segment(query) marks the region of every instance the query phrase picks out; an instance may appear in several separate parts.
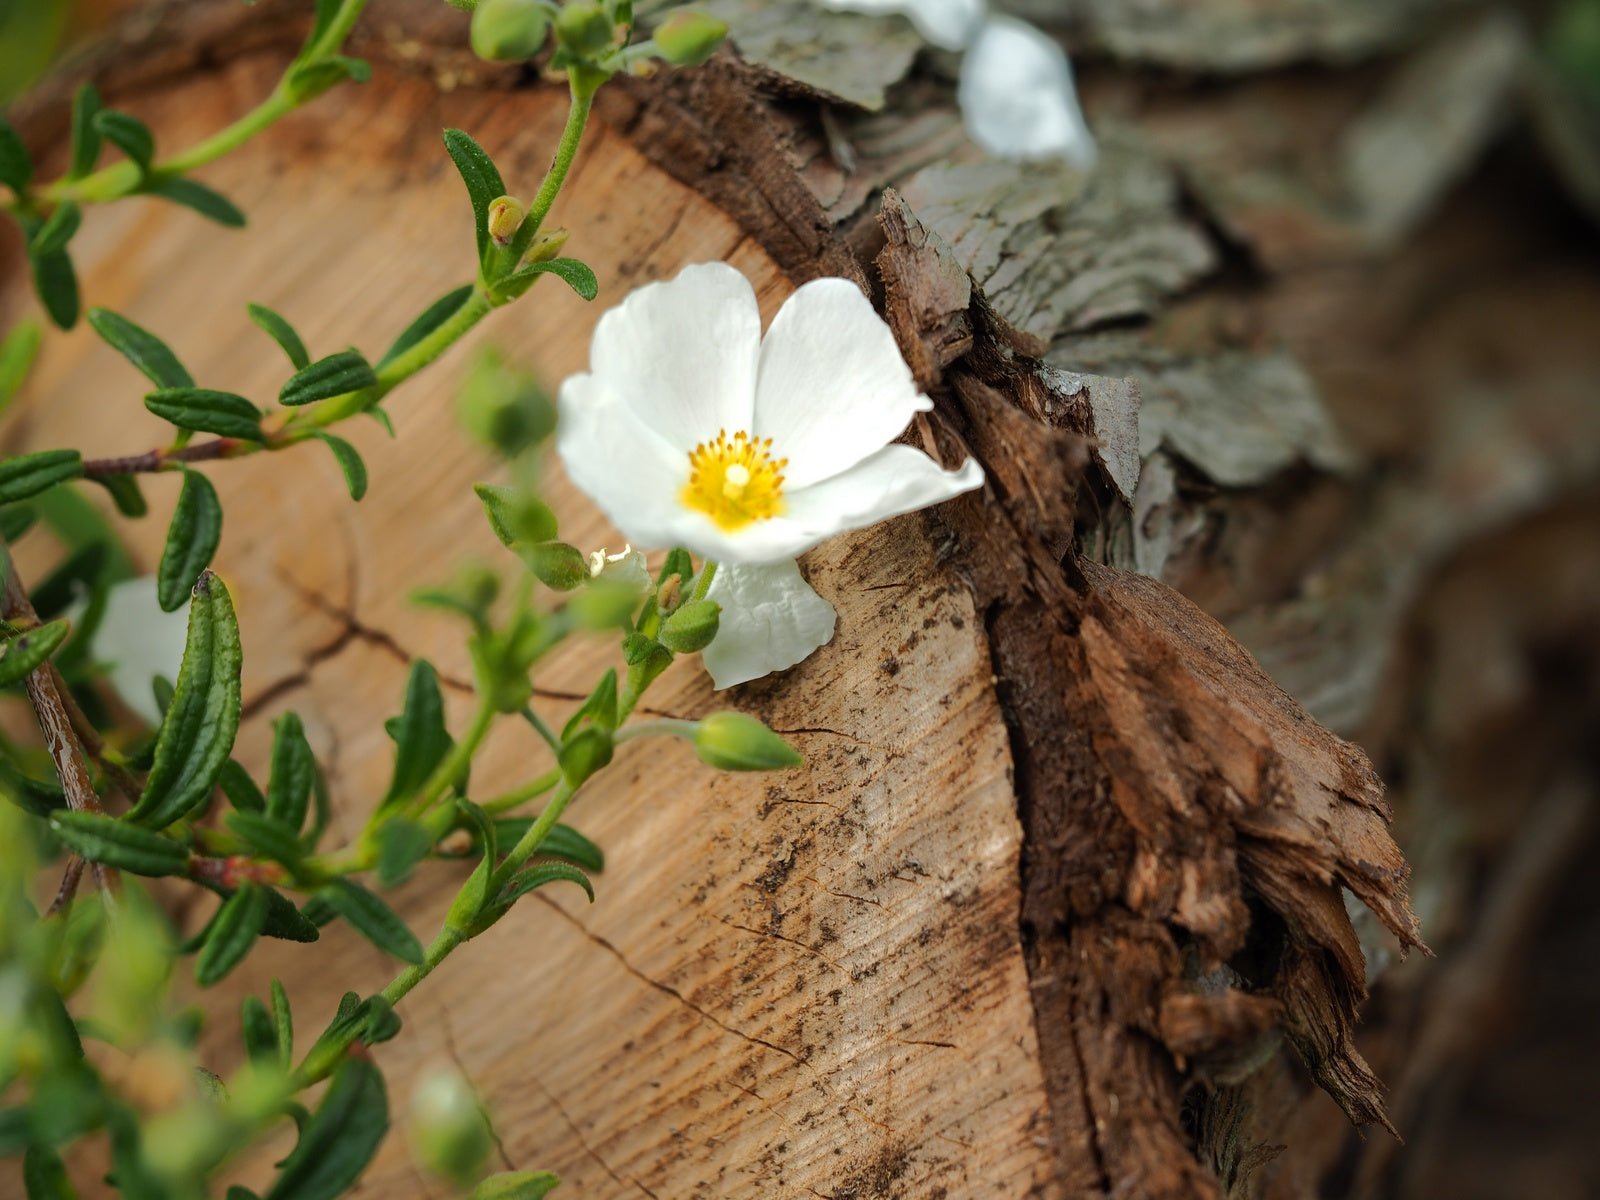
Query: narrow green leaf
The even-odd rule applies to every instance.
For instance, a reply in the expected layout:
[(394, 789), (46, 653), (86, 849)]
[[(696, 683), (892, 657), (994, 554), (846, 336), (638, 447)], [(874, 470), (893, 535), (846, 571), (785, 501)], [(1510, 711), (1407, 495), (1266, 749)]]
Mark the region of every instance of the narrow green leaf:
[(227, 197), (192, 178), (175, 177), (161, 180), (146, 188), (147, 192), (186, 207), (209, 219), (229, 228), (242, 228), (248, 223), (245, 214)]
[(358, 83), (365, 83), (371, 78), (371, 67), (366, 61), (348, 56), (339, 55), (299, 64), (291, 68), (284, 82), (284, 86), (290, 97), (297, 105), (305, 103), (348, 79)]
[(279, 862), (292, 870), (298, 868), (303, 859), (303, 850), (298, 837), (298, 830), (290, 828), (284, 823), (264, 814), (235, 810), (224, 815), (224, 822), (233, 832), (246, 841), (257, 855)]
[(362, 354), (353, 348), (323, 358), (298, 371), (280, 390), (279, 401), (286, 406), (299, 406), (343, 395), (374, 386), (377, 381), (372, 368)]
[(261, 1000), (253, 995), (247, 995), (241, 1003), (241, 1033), (247, 1055), (251, 1062), (268, 1065), (275, 1065), (281, 1061), (281, 1051), (274, 1020)]
[(375, 994), (364, 1001), (361, 1040), (364, 1045), (373, 1046), (390, 1040), (400, 1032), (402, 1025), (401, 1019), (387, 999), (381, 994)]
[(23, 1179), (27, 1200), (76, 1200), (78, 1194), (71, 1182), (61, 1158), (54, 1149), (42, 1143), (36, 1142), (28, 1147), (23, 1160)]
[(345, 478), (352, 500), (359, 502), (366, 493), (368, 485), (368, 473), (364, 462), (354, 447), (347, 441), (331, 433), (321, 432), (316, 436), (330, 448)]
[(388, 1129), (388, 1107), (385, 1086), (377, 1067), (369, 1059), (352, 1057), (343, 1060), (333, 1072), (330, 1085), (319, 1106), (305, 1126), (293, 1151), (283, 1162), (280, 1174), (263, 1200), (333, 1200), (347, 1191), (371, 1160)]
[(75, 270), (68, 252), (61, 250), (47, 255), (29, 257), (36, 294), (53, 323), (61, 329), (69, 329), (76, 323), (80, 310), (80, 291)]
[(542, 1200), (559, 1185), (560, 1180), (555, 1174), (548, 1172), (519, 1171), (498, 1173), (487, 1177), (478, 1183), (470, 1195), (469, 1200)]
[(32, 162), (26, 146), (14, 129), (4, 118), (0, 116), (0, 182), (8, 186), (19, 195), (31, 180), (33, 172)]
[(376, 875), (379, 885), (385, 888), (392, 888), (404, 882), (416, 867), (428, 854), (434, 842), (429, 830), (417, 822), (398, 817), (392, 817), (379, 826), (377, 837), (378, 852)]
[(66, 176), (67, 180), (74, 180), (90, 173), (95, 168), (103, 142), (101, 135), (94, 125), (94, 117), (102, 108), (101, 97), (95, 85), (86, 82), (78, 88), (73, 101), (71, 124), (71, 166)]
[(398, 746), (391, 783), (384, 800), (385, 805), (413, 793), (426, 782), (450, 748), (451, 740), (444, 722), (443, 700), (435, 670), (426, 660), (416, 659), (412, 664), (408, 679), (404, 707), (394, 734)]
[(21, 387), (31, 368), (42, 343), (42, 331), (34, 321), (20, 321), (0, 340), (0, 412), (4, 411)]
[(562, 730), (562, 741), (570, 739), (585, 724), (594, 724), (609, 732), (615, 730), (617, 723), (618, 701), (616, 672), (613, 668), (605, 673), (581, 706), (574, 711)]
[(489, 246), (487, 215), (490, 202), (505, 194), (506, 189), (500, 173), (490, 156), (466, 132), (456, 129), (447, 129), (443, 135), (447, 150), (455, 164), (466, 186), (473, 211), (479, 259), (483, 261)]
[(307, 48), (314, 46), (330, 26), (340, 7), (340, 0), (315, 0), (313, 23), (305, 44)]
[(55, 254), (65, 249), (81, 224), (82, 213), (80, 206), (76, 202), (68, 200), (61, 203), (30, 239), (28, 250), (31, 255), (42, 256)]
[(262, 305), (251, 303), (246, 306), (251, 320), (272, 337), (284, 351), (297, 371), (307, 367), (311, 360), (303, 341), (289, 321), (273, 310)]
[(306, 738), (302, 721), (291, 711), (282, 715), (275, 724), (269, 781), (266, 797), (266, 815), (297, 835), (304, 823), (316, 770), (314, 754)]
[(101, 813), (62, 810), (53, 813), (50, 819), (51, 828), (64, 844), (87, 860), (146, 876), (180, 875), (186, 872), (190, 853), (183, 845), (156, 832)]
[(508, 907), (522, 896), (540, 887), (553, 882), (564, 881), (579, 884), (587, 894), (592, 903), (595, 898), (593, 886), (587, 875), (580, 869), (568, 863), (558, 861), (541, 863), (525, 869), (512, 879), (496, 898), (497, 906)]
[(15, 544), (36, 523), (38, 514), (30, 507), (25, 505), (14, 505), (0, 509), (0, 539), (9, 544)]
[(0, 793), (19, 807), (37, 816), (48, 818), (53, 811), (66, 806), (65, 794), (57, 778), (36, 779), (17, 769), (15, 765), (0, 758)]
[(285, 989), (281, 982), (275, 978), (270, 982), (270, 994), (277, 1039), (282, 1057), (281, 1064), (286, 1069), (293, 1065), (293, 1024), (290, 1003)]
[(155, 143), (153, 134), (146, 124), (130, 114), (103, 108), (92, 116), (92, 125), (102, 136), (120, 149), (139, 169), (141, 175), (147, 173), (154, 155)]
[(577, 259), (558, 258), (523, 267), (503, 281), (498, 287), (499, 291), (511, 299), (524, 295), (540, 275), (553, 274), (562, 279), (584, 300), (592, 301), (598, 293), (598, 281), (592, 269)]
[(232, 747), (240, 717), (240, 673), (242, 658), (238, 627), (230, 595), (221, 580), (207, 570), (196, 582), (190, 607), (187, 642), (173, 698), (160, 727), (145, 788), (128, 817), (150, 827), (162, 828), (206, 803)]
[(218, 785), (234, 809), (262, 814), (267, 806), (265, 796), (245, 769), (236, 760), (230, 759), (221, 767), (218, 778)]
[(77, 450), (52, 450), (38, 452), (0, 461), (0, 504), (15, 502), (40, 493), (61, 482), (82, 476), (82, 457)]
[(145, 396), (145, 406), (154, 414), (182, 429), (253, 441), (262, 441), (259, 410), (245, 397), (227, 392), (195, 387), (175, 387), (162, 389)]
[(320, 936), (319, 928), (300, 912), (288, 898), (271, 888), (266, 888), (267, 914), (262, 930), (263, 935), (283, 940), (304, 943), (316, 942)]
[(127, 358), (130, 362), (161, 389), (189, 388), (194, 386), (194, 379), (169, 347), (158, 337), (119, 314), (107, 309), (97, 307), (89, 310), (87, 317), (91, 326), (101, 338)]
[(567, 860), (589, 872), (601, 872), (604, 868), (604, 853), (598, 845), (574, 829), (563, 824), (556, 824), (538, 847), (538, 854)]
[(8, 687), (21, 682), (31, 673), (45, 663), (65, 639), (70, 629), (70, 622), (63, 618), (43, 624), (33, 629), (5, 637), (0, 642), (0, 687)]
[(223, 978), (244, 958), (261, 934), (267, 911), (266, 895), (261, 886), (252, 882), (245, 882), (222, 905), (196, 961), (196, 979), (203, 986), (212, 986)]
[(148, 514), (148, 506), (137, 476), (133, 474), (97, 475), (93, 480), (107, 491), (119, 512), (126, 517), (136, 519)]
[(359, 932), (380, 949), (414, 965), (422, 962), (424, 955), (422, 945), (397, 914), (377, 895), (349, 879), (337, 879), (317, 890), (316, 895), (342, 916)]
[(404, 330), (379, 361), (378, 368), (383, 368), (439, 328), (464, 305), (474, 292), (474, 285), (466, 284), (453, 290), (435, 301)]
[(163, 611), (172, 612), (177, 610), (208, 566), (220, 541), (222, 522), (222, 508), (214, 488), (203, 473), (185, 468), (182, 488), (169, 527), (167, 539), (157, 571), (158, 601)]

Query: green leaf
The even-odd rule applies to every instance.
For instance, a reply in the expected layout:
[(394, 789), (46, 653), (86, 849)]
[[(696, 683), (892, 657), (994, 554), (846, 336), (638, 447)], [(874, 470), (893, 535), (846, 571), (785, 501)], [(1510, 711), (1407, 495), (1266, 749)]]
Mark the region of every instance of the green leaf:
[(214, 487), (202, 473), (185, 468), (182, 488), (169, 527), (167, 539), (157, 571), (158, 601), (163, 611), (172, 612), (181, 607), (186, 596), (208, 566), (221, 539), (222, 509)]
[(283, 1059), (275, 1022), (262, 1001), (254, 995), (247, 995), (241, 1003), (241, 1033), (248, 1058), (253, 1063), (276, 1065)]
[(469, 1200), (543, 1200), (560, 1182), (558, 1176), (549, 1172), (518, 1171), (498, 1173), (487, 1177), (478, 1183), (470, 1195)]
[(523, 267), (505, 279), (496, 289), (504, 298), (513, 299), (524, 295), (541, 274), (553, 274), (565, 281), (583, 300), (592, 301), (598, 293), (598, 281), (592, 269), (579, 260), (568, 258), (557, 258)]
[(80, 226), (82, 214), (80, 206), (76, 202), (68, 200), (61, 203), (30, 239), (28, 250), (31, 255), (44, 256), (58, 253), (64, 250)]
[(301, 406), (375, 386), (377, 380), (372, 368), (359, 350), (349, 349), (323, 358), (300, 370), (280, 389), (279, 402), (286, 406)]
[(327, 432), (320, 432), (316, 436), (330, 448), (344, 475), (352, 500), (359, 502), (366, 493), (368, 485), (368, 474), (364, 462), (354, 447), (346, 440)]
[(52, 450), (38, 452), (0, 461), (0, 504), (10, 503), (36, 495), (61, 482), (82, 476), (82, 459), (77, 450)]
[(283, 85), (295, 105), (303, 104), (348, 79), (358, 83), (365, 83), (371, 76), (370, 64), (360, 59), (340, 55), (300, 64), (291, 68)]
[(282, 1057), (281, 1062), (286, 1069), (292, 1066), (293, 1038), (293, 1022), (290, 1004), (285, 988), (278, 979), (274, 978), (270, 984), (270, 994), (277, 1039)]
[(382, 369), (440, 327), (469, 300), (474, 290), (474, 285), (468, 284), (453, 290), (434, 302), (403, 331), (379, 361), (377, 369)]
[(370, 1059), (350, 1057), (336, 1066), (328, 1089), (264, 1200), (333, 1200), (347, 1191), (371, 1160), (388, 1129), (388, 1103), (383, 1078)]
[(395, 887), (409, 878), (416, 865), (426, 858), (433, 845), (433, 838), (428, 829), (418, 822), (392, 816), (379, 827), (377, 835), (378, 854), (376, 872), (378, 883), (385, 888)]
[(96, 475), (93, 480), (107, 491), (117, 509), (123, 516), (136, 519), (148, 514), (148, 506), (137, 476), (133, 474)]
[(315, 45), (330, 26), (340, 7), (341, 0), (315, 0), (313, 23), (305, 44), (307, 49)]
[(337, 879), (317, 890), (316, 896), (329, 905), (367, 939), (379, 948), (410, 964), (420, 964), (425, 956), (421, 944), (397, 914), (375, 894), (349, 879)]
[(582, 887), (591, 902), (595, 899), (592, 883), (583, 871), (566, 862), (545, 862), (527, 868), (514, 877), (496, 897), (496, 905), (503, 908), (508, 907), (522, 896), (542, 886), (559, 881), (572, 882)]
[(262, 305), (251, 303), (246, 306), (251, 320), (272, 337), (286, 353), (296, 370), (304, 369), (311, 361), (303, 341), (288, 320), (273, 310)]
[(138, 168), (141, 176), (147, 173), (154, 155), (155, 143), (153, 134), (146, 124), (130, 114), (103, 108), (91, 118), (94, 127), (105, 139), (118, 147)]
[(218, 785), (234, 808), (243, 811), (262, 813), (266, 807), (265, 796), (245, 769), (235, 760), (229, 759), (219, 771)]
[(11, 763), (0, 758), (0, 793), (19, 807), (37, 816), (48, 818), (53, 811), (67, 806), (64, 792), (57, 778), (35, 779), (19, 770)]
[(571, 716), (563, 728), (562, 737), (564, 741), (571, 738), (578, 729), (586, 724), (591, 723), (608, 732), (615, 730), (617, 724), (618, 702), (616, 671), (612, 669), (607, 671), (586, 700)]
[(102, 137), (94, 125), (94, 118), (103, 106), (100, 95), (95, 85), (86, 82), (78, 88), (73, 101), (71, 123), (71, 165), (65, 179), (74, 180), (90, 173), (95, 167), (102, 145)]
[[(604, 854), (599, 846), (577, 831), (563, 824), (557, 824), (549, 832), (535, 851), (539, 855), (567, 860), (589, 872), (598, 873), (604, 869)], [(499, 841), (506, 844), (516, 844), (534, 823), (534, 817), (498, 819), (495, 824)]]
[(491, 202), (507, 192), (499, 170), (486, 152), (466, 132), (456, 129), (447, 129), (443, 135), (447, 150), (455, 164), (466, 186), (473, 211), (478, 251), (480, 262), (485, 261), (490, 244), (487, 222), (488, 209)]
[(293, 870), (298, 868), (304, 856), (297, 829), (290, 828), (285, 823), (263, 814), (237, 810), (224, 815), (224, 823), (259, 855), (280, 863)]
[(435, 670), (426, 660), (416, 659), (412, 664), (408, 679), (404, 707), (394, 732), (397, 748), (393, 776), (383, 803), (388, 804), (413, 793), (426, 782), (450, 748), (452, 742), (444, 722), (443, 700)]
[(197, 387), (175, 387), (162, 389), (145, 396), (145, 405), (154, 414), (182, 429), (253, 441), (262, 441), (259, 410), (245, 397), (232, 393)]
[(296, 834), (303, 827), (316, 771), (316, 762), (299, 717), (292, 712), (281, 715), (275, 726), (269, 781), (266, 797), (266, 815)]
[(0, 340), (0, 413), (5, 410), (21, 387), (33, 364), (42, 342), (42, 331), (34, 321), (20, 321)]
[(0, 509), (0, 540), (8, 544), (14, 544), (24, 536), (36, 523), (38, 515), (32, 508), (26, 505), (14, 505)]
[(272, 888), (266, 888), (267, 904), (267, 914), (262, 930), (263, 935), (283, 940), (305, 943), (316, 942), (321, 936), (317, 926), (301, 913), (290, 900)]
[(389, 1002), (382, 994), (375, 994), (364, 1001), (361, 1040), (364, 1045), (372, 1046), (391, 1040), (400, 1032), (402, 1021)]
[(212, 986), (223, 978), (244, 958), (261, 934), (267, 911), (266, 895), (261, 886), (252, 882), (245, 882), (221, 906), (196, 963), (196, 979), (203, 986)]
[(190, 209), (228, 228), (242, 228), (248, 223), (245, 215), (228, 197), (193, 179), (185, 177), (175, 177), (161, 180), (149, 186), (146, 191)]
[(50, 827), (64, 844), (87, 860), (146, 876), (182, 875), (186, 872), (190, 854), (183, 845), (159, 833), (104, 814), (65, 810), (52, 813)]
[(162, 828), (205, 804), (232, 747), (240, 717), (240, 673), (242, 658), (238, 627), (230, 595), (221, 580), (207, 570), (196, 582), (191, 603), (186, 646), (172, 701), (160, 726), (145, 789), (128, 817), (147, 826)]
[(89, 310), (87, 317), (90, 324), (103, 340), (126, 357), (131, 363), (161, 389), (189, 388), (194, 386), (194, 379), (169, 347), (158, 337), (119, 314), (107, 309), (95, 307)]
[(0, 117), (0, 183), (4, 183), (19, 195), (31, 180), (33, 172), (32, 162), (26, 146), (9, 122)]
[(43, 306), (55, 325), (63, 329), (70, 329), (76, 323), (80, 309), (80, 292), (76, 274), (70, 256), (64, 249), (48, 255), (29, 257), (35, 290)]
[(474, 485), (474, 492), (479, 497), (493, 531), (503, 544), (511, 548), (516, 542), (537, 543), (552, 540), (557, 534), (557, 519), (549, 506), (536, 497), (514, 488), (480, 483)]
[(4, 638), (0, 642), (0, 688), (19, 683), (46, 661), (65, 639), (70, 629), (70, 622), (63, 618)]
[(72, 1185), (61, 1157), (49, 1146), (36, 1142), (28, 1147), (23, 1160), (23, 1179), (27, 1200), (77, 1200), (77, 1191)]

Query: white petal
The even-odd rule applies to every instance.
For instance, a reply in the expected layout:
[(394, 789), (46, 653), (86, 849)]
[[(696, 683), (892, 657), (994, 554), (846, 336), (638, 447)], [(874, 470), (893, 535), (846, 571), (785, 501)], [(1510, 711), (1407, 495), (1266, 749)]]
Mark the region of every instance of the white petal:
[(688, 456), (675, 450), (636, 417), (626, 405), (616, 399), (594, 375), (581, 374), (567, 378), (559, 392), (559, 419), (556, 432), (557, 449), (570, 480), (591, 498), (631, 543), (654, 548), (669, 548), (677, 543), (672, 518), (682, 510), (679, 495), (688, 474)]
[(965, 46), (986, 10), (985, 0), (820, 0), (823, 6), (832, 10), (876, 14), (898, 13), (909, 17), (921, 35), (930, 42), (946, 49), (957, 50)]
[(788, 488), (803, 488), (853, 466), (898, 436), (917, 412), (931, 409), (931, 401), (920, 393), (889, 328), (856, 285), (845, 279), (829, 278), (806, 283), (787, 300), (775, 318), (762, 345), (755, 406), (755, 435), (772, 438), (774, 453), (789, 460), (785, 472)]
[(833, 638), (836, 618), (835, 609), (808, 585), (791, 559), (763, 566), (722, 563), (706, 595), (723, 607), (717, 636), (703, 652), (702, 659), (718, 690), (794, 666)]
[(1086, 170), (1094, 164), (1098, 150), (1081, 112), (1068, 59), (1058, 43), (1026, 22), (1004, 16), (986, 20), (962, 62), (959, 97), (967, 129), (974, 140), (995, 155), (1020, 159), (1059, 158)]
[(114, 584), (109, 591), (107, 607), (90, 643), (93, 659), (107, 667), (109, 682), (127, 707), (154, 727), (162, 718), (154, 699), (152, 680), (157, 674), (174, 683), (181, 666), (187, 635), (188, 614), (185, 608), (169, 614), (160, 609), (155, 578), (141, 577)]
[(611, 400), (626, 406), (637, 420), (645, 422), (670, 447), (686, 454), (702, 441), (714, 438), (721, 428), (731, 433), (750, 428), (760, 339), (760, 317), (753, 289), (742, 272), (720, 261), (686, 267), (673, 280), (642, 286), (602, 317), (596, 328), (591, 349), (591, 371)]
[(969, 457), (958, 470), (946, 471), (921, 451), (902, 444), (889, 445), (851, 469), (808, 488), (797, 490), (788, 496), (787, 520), (817, 535), (819, 541), (835, 533), (867, 527), (891, 517), (931, 506), (982, 486), (984, 477), (980, 466)]

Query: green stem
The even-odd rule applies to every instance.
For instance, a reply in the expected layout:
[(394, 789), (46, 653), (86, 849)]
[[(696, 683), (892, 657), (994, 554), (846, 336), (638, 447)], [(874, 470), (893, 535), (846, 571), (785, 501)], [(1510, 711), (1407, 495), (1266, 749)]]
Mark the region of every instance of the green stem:
[(703, 563), (701, 572), (696, 581), (688, 601), (699, 601), (704, 600), (718, 569), (718, 564), (714, 561), (708, 560)]
[(513, 809), (557, 786), (562, 778), (559, 768), (554, 768), (548, 772), (522, 786), (485, 801), (480, 806), (486, 814), (493, 815)]
[(565, 126), (551, 166), (547, 172), (511, 247), (510, 259), (514, 268), (542, 227), (556, 198), (565, 182), (577, 152), (592, 106), (593, 96), (605, 78), (575, 65), (569, 77), (571, 101)]
[(614, 743), (619, 745), (639, 737), (656, 736), (673, 736), (693, 738), (697, 729), (697, 722), (670, 718), (658, 718), (634, 723), (626, 726), (616, 732), (613, 739)]
[(446, 793), (469, 765), (485, 737), (497, 713), (495, 706), (486, 700), (481, 700), (468, 729), (444, 758), (407, 808), (417, 815), (425, 813)]
[(535, 822), (524, 834), (495, 870), (487, 892), (492, 896), (509, 881), (527, 860), (536, 852), (554, 827), (575, 794), (574, 789), (563, 779), (554, 796)]
[(539, 715), (529, 706), (525, 706), (521, 714), (524, 718), (536, 731), (554, 753), (559, 755), (561, 748), (561, 741)]

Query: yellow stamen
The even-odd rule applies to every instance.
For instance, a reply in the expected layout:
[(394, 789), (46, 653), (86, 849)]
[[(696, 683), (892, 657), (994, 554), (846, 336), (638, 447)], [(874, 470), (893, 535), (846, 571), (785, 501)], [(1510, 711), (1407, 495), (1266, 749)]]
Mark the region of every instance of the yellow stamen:
[(690, 454), (690, 477), (680, 497), (686, 506), (708, 515), (721, 529), (731, 532), (759, 520), (765, 520), (783, 513), (782, 487), (787, 459), (774, 459), (771, 454), (771, 438), (759, 440), (742, 431), (729, 438), (723, 430), (712, 442), (699, 444)]

